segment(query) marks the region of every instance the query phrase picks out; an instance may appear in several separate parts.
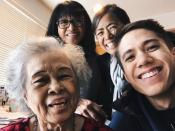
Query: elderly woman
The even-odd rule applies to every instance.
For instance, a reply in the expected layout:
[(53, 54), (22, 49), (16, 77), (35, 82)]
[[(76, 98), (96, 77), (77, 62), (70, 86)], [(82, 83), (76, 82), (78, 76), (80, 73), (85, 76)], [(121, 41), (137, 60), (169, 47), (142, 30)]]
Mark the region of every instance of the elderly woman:
[(10, 96), (11, 96), (19, 101), (21, 106), (26, 104), (29, 109), (34, 115), (26, 119), (22, 119), (1, 129), (0, 130), (12, 131), (82, 131), (80, 130), (87, 131), (95, 130), (104, 131), (109, 131), (112, 130), (99, 123), (97, 123), (77, 114), (74, 114), (75, 109), (76, 109), (80, 94), (80, 90), (83, 88), (87, 88), (88, 82), (91, 75), (91, 72), (85, 61), (84, 54), (80, 47), (73, 45), (69, 44), (65, 44), (53, 38), (42, 38), (38, 40), (30, 41), (25, 42), (17, 47), (11, 54), (9, 58), (8, 69), (8, 81), (7, 90)]

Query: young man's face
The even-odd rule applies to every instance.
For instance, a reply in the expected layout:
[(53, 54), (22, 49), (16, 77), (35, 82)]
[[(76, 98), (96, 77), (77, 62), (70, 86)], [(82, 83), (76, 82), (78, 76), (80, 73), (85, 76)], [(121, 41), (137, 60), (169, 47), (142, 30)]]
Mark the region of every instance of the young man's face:
[(124, 69), (126, 79), (132, 84), (133, 88), (146, 96), (151, 97), (158, 96), (167, 91), (174, 82), (175, 80), (175, 49), (171, 49), (171, 50), (167, 47), (164, 40), (160, 38), (153, 32), (148, 30), (142, 29), (136, 29), (134, 30), (129, 32), (124, 35), (119, 44), (118, 49), (119, 56)]

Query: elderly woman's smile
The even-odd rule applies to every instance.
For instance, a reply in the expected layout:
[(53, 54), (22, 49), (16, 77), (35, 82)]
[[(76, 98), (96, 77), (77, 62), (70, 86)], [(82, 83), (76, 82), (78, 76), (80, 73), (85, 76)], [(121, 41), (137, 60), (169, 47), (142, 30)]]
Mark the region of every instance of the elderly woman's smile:
[(48, 104), (49, 107), (53, 107), (57, 106), (59, 108), (65, 106), (65, 104), (69, 103), (66, 101), (69, 101), (65, 99), (67, 98), (62, 97), (64, 98), (57, 98), (52, 101)]
[(48, 104), (48, 108), (51, 108), (49, 109), (54, 110), (58, 112), (58, 113), (62, 113), (63, 111), (67, 109), (68, 105), (68, 98), (62, 97), (64, 98), (56, 98)]
[(62, 113), (69, 109), (71, 105), (70, 103), (71, 99), (68, 97), (61, 97), (63, 96), (52, 99), (54, 100), (50, 99), (47, 101), (49, 101), (48, 104), (49, 102), (48, 107), (48, 109), (51, 113), (51, 111), (55, 113)]

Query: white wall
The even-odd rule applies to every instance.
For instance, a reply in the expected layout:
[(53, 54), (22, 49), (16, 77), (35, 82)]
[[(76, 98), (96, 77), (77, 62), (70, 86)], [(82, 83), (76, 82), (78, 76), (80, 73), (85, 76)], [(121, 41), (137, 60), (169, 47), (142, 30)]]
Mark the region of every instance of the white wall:
[(51, 10), (46, 6), (39, 0), (4, 0), (6, 1), (14, 6), (30, 17), (34, 20), (40, 24), (44, 27), (46, 28), (51, 14)]
[(173, 12), (165, 13), (160, 15), (149, 17), (152, 18), (153, 18), (160, 22), (160, 24), (164, 26), (166, 29), (171, 30), (175, 30), (175, 11)]

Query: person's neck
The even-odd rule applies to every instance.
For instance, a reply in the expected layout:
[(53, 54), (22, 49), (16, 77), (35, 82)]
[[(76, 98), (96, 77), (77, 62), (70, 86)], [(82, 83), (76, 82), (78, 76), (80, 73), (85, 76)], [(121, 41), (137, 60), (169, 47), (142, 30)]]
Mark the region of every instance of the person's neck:
[(160, 110), (165, 110), (175, 107), (175, 87), (174, 87), (170, 89), (164, 93), (161, 94), (153, 97), (147, 97), (148, 100), (152, 105), (155, 109)]
[(46, 125), (46, 123), (42, 121), (37, 119), (37, 117), (35, 117), (34, 122), (35, 123), (32, 128), (33, 130), (34, 131), (75, 131), (75, 118), (73, 115), (72, 118), (67, 121), (66, 121), (63, 123), (55, 124), (51, 123), (47, 123)]
[(40, 121), (37, 120), (37, 117), (34, 117), (30, 119), (30, 129), (34, 131), (80, 131), (84, 123), (84, 118), (80, 116), (74, 115), (73, 118), (65, 122), (63, 123), (65, 124), (56, 124), (58, 125), (48, 124), (46, 125)]

